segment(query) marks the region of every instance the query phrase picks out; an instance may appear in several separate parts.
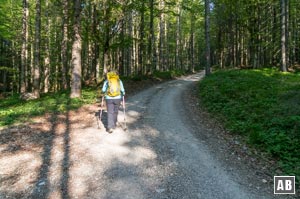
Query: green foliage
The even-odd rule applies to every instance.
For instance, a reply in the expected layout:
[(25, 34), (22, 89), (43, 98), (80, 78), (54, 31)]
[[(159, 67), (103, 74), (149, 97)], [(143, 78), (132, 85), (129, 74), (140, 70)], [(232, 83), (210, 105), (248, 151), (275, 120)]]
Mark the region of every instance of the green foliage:
[(222, 120), (225, 125), (231, 132), (241, 134), (248, 138), (248, 143), (259, 147), (278, 159), (281, 167), (284, 171), (287, 174), (300, 176), (300, 90), (300, 74), (282, 73), (272, 69), (263, 69), (261, 70), (239, 70), (219, 71), (204, 79), (199, 85), (200, 91), (200, 97), (204, 106), (218, 118)]
[(170, 72), (172, 77), (175, 78), (173, 77), (178, 77), (186, 74), (188, 73), (181, 70), (178, 70), (174, 69), (176, 70), (171, 70)]
[(4, 66), (0, 66), (0, 73), (2, 71), (12, 73), (16, 73), (17, 72), (16, 69)]
[(153, 75), (155, 78), (164, 79), (172, 79), (171, 72), (169, 71), (162, 71), (164, 72), (160, 71), (155, 71), (154, 70)]
[(27, 101), (20, 100), (18, 95), (16, 95), (6, 99), (0, 101), (0, 108), (1, 106), (0, 115), (0, 127), (17, 123), (26, 122), (32, 117), (42, 115), (46, 113), (63, 113), (70, 110), (76, 109), (85, 104), (90, 104), (94, 102), (96, 95), (95, 88), (85, 88), (82, 92), (82, 97), (79, 99), (70, 99), (70, 92), (61, 92), (53, 94), (48, 94), (44, 95), (39, 99), (35, 100)]
[(181, 70), (171, 70), (169, 71), (155, 71), (153, 72), (153, 76), (156, 78), (167, 80), (173, 79), (174, 78), (185, 74), (185, 72)]
[(129, 76), (121, 76), (122, 81), (138, 81), (136, 82), (144, 80), (149, 79), (149, 76), (145, 75), (133, 75)]
[(14, 1), (2, 0), (0, 6), (0, 38), (8, 39), (12, 39), (17, 33), (16, 29), (18, 28), (16, 27), (20, 27), (19, 24), (20, 23), (16, 18), (21, 16), (20, 12), (22, 4), (22, 2), (20, 1)]

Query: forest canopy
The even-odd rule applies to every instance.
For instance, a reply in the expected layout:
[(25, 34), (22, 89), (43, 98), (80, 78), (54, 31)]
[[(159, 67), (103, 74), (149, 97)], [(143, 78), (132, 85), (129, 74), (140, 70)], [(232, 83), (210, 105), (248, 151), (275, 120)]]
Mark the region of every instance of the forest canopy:
[[(93, 0), (89, 1), (79, 0), (72, 1), (64, 0), (3, 0), (0, 6), (0, 92), (5, 93), (9, 92), (20, 93), (32, 92), (38, 97), (40, 93), (54, 92), (77, 87), (71, 92), (80, 97), (81, 84), (95, 83), (107, 69), (117, 69), (122, 76), (145, 75), (158, 71), (180, 70), (192, 72), (205, 66), (207, 47), (205, 33), (205, 25), (208, 29), (210, 36), (209, 46), (210, 63), (213, 67), (222, 68), (250, 68), (277, 67), (283, 71), (299, 69), (300, 49), (300, 27), (299, 16), (300, 2), (296, 0), (208, 0), (204, 1), (190, 0)], [(205, 3), (209, 5), (209, 12), (205, 12)], [(209, 17), (209, 24), (205, 24), (205, 17)]]

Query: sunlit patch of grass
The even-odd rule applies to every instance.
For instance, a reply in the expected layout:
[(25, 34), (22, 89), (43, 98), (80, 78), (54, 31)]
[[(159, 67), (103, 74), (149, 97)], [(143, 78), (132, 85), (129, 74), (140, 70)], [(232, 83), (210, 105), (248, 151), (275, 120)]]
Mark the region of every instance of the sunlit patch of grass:
[(42, 115), (48, 112), (53, 113), (61, 113), (65, 112), (69, 110), (75, 109), (85, 104), (90, 104), (95, 102), (96, 92), (96, 88), (84, 88), (82, 91), (82, 97), (77, 99), (70, 99), (69, 95), (71, 93), (67, 91), (56, 93), (43, 94), (40, 99), (25, 101), (19, 99), (19, 96), (15, 96), (0, 101), (0, 108), (1, 106), (0, 115), (0, 127), (3, 126), (10, 125), (16, 123), (29, 122), (31, 117), (36, 116)]

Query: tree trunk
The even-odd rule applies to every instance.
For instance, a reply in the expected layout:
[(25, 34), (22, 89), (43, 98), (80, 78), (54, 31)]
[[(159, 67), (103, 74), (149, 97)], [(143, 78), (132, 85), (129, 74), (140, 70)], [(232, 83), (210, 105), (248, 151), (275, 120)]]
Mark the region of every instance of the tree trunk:
[(281, 68), (280, 68), (282, 72), (286, 72), (287, 70), (287, 40), (286, 42), (287, 34), (286, 23), (287, 11), (286, 6), (287, 8), (287, 0), (281, 0), (281, 56), (282, 60), (281, 63)]
[(210, 10), (210, 4), (209, 0), (205, 0), (205, 32), (206, 50), (206, 61), (205, 74), (208, 75), (211, 73), (210, 68), (211, 61), (210, 50), (210, 30), (209, 32), (210, 26), (210, 16), (209, 18)]
[(179, 61), (180, 42), (180, 33), (181, 29), (180, 27), (181, 7), (179, 1), (177, 4), (177, 9), (176, 13), (177, 11), (176, 20), (176, 38), (175, 55), (175, 68), (178, 69), (179, 69), (180, 64)]
[(195, 17), (194, 13), (191, 13), (191, 31), (190, 35), (191, 33), (190, 38), (190, 59), (189, 70), (190, 72), (194, 72), (194, 50), (195, 52), (194, 48), (195, 50), (194, 45), (194, 40), (195, 24)]
[[(133, 65), (133, 40), (129, 47), (128, 45), (126, 56), (127, 63), (126, 74), (129, 75), (131, 74), (131, 68)], [(132, 16), (130, 13), (127, 20), (127, 24), (126, 22), (128, 29), (128, 31), (127, 36), (132, 38), (131, 35), (132, 37), (133, 31), (133, 27)]]
[(36, 3), (36, 11), (35, 30), (35, 36), (34, 55), (34, 70), (33, 89), (33, 93), (36, 98), (40, 98), (40, 46), (41, 28), (41, 0), (37, 0)]
[[(164, 62), (165, 62), (164, 58), (165, 38), (165, 28), (164, 15), (163, 11), (160, 13), (159, 20), (159, 49), (158, 64), (156, 68), (156, 70), (166, 70)], [(164, 9), (164, 2), (165, 1), (161, 0), (159, 2), (159, 10), (163, 10)]]
[(97, 35), (98, 33), (99, 35), (97, 28), (99, 21), (98, 23), (98, 18), (96, 6), (97, 5), (93, 4), (93, 16), (92, 14), (93, 21), (92, 28), (94, 36), (93, 43), (93, 58), (92, 63), (93, 69), (93, 76), (98, 80), (100, 76), (99, 52), (99, 43), (96, 38), (98, 38)]
[(63, 89), (67, 89), (68, 87), (67, 79), (68, 63), (68, 0), (63, 0), (63, 7), (62, 32), (63, 36), (61, 50), (62, 68), (62, 75), (61, 88)]
[(152, 71), (156, 69), (157, 59), (155, 43), (155, 39), (154, 22), (154, 1), (156, 0), (150, 0), (150, 35), (149, 50), (150, 62), (151, 67), (150, 71)]
[(20, 85), (20, 91), (21, 93), (25, 93), (27, 89), (26, 82), (26, 72), (28, 64), (28, 33), (29, 29), (28, 28), (29, 10), (28, 0), (23, 0), (23, 8), (22, 35), (22, 44), (21, 61)]
[(145, 20), (144, 14), (145, 12), (145, 6), (144, 2), (142, 2), (141, 15), (140, 23), (140, 27), (139, 34), (140, 32), (139, 52), (138, 59), (139, 71), (138, 73), (140, 74), (144, 74), (145, 70), (144, 69), (144, 45), (145, 47), (144, 40), (144, 36)]
[[(120, 73), (121, 75), (125, 75), (125, 69), (126, 59), (125, 61), (126, 57), (126, 50), (124, 46), (122, 46), (121, 49), (120, 64)], [(124, 44), (125, 42), (125, 31), (126, 27), (125, 23), (127, 22), (123, 21), (122, 21), (121, 25), (122, 29), (121, 27), (120, 37), (121, 43)]]
[(109, 57), (110, 39), (110, 29), (109, 25), (111, 14), (111, 6), (109, 1), (105, 1), (106, 6), (105, 4), (104, 25), (104, 35), (103, 52), (103, 75), (111, 68), (107, 68), (112, 66), (109, 66)]
[(51, 21), (49, 15), (49, 0), (46, 0), (46, 31), (45, 46), (45, 50), (44, 67), (44, 92), (47, 93), (48, 93), (50, 86), (50, 50), (50, 29)]
[(74, 39), (72, 47), (72, 68), (73, 66), (72, 73), (72, 78), (71, 93), (70, 97), (73, 98), (77, 98), (81, 97), (81, 78), (82, 74), (81, 61), (81, 53), (82, 45), (80, 29), (80, 24), (81, 4), (81, 0), (75, 0), (74, 11), (75, 12), (74, 19), (74, 27), (73, 25), (74, 33)]

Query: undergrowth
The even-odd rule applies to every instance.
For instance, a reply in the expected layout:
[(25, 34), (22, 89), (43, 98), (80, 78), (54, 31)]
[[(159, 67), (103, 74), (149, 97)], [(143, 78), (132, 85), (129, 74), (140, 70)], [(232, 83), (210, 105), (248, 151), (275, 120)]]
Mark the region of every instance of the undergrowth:
[(153, 76), (154, 78), (158, 78), (167, 80), (172, 79), (179, 76), (180, 76), (185, 74), (188, 73), (181, 70), (171, 70), (169, 71), (155, 71), (153, 72)]
[(42, 94), (41, 98), (39, 99), (27, 101), (21, 100), (18, 95), (7, 98), (0, 101), (0, 127), (18, 123), (28, 122), (33, 116), (37, 116), (42, 115), (46, 113), (62, 113), (71, 110), (76, 109), (85, 104), (89, 104), (94, 102), (95, 100), (96, 93), (94, 88), (84, 88), (82, 91), (82, 97), (79, 99), (71, 99), (69, 91), (54, 93)]
[(262, 69), (260, 70), (239, 70), (219, 71), (214, 73), (200, 82), (199, 91), (201, 100), (205, 107), (219, 119), (223, 122), (226, 128), (232, 132), (243, 135), (249, 143), (273, 156), (278, 162), (279, 166), (285, 175), (295, 175), (299, 183), (300, 169), (300, 74), (286, 73), (279, 72), (274, 69)]

